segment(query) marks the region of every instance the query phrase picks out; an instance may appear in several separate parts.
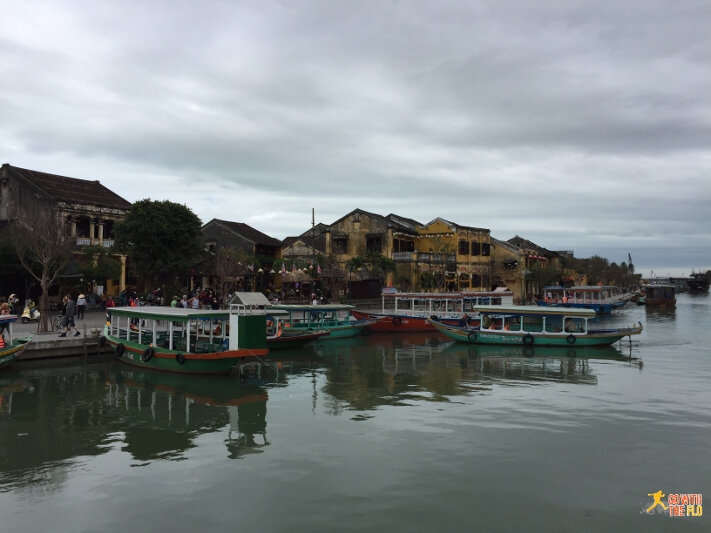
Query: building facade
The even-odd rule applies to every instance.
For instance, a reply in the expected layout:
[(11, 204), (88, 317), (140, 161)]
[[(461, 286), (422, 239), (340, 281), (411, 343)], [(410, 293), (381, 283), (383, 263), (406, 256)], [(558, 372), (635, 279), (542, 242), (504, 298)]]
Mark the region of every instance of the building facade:
[[(21, 168), (5, 163), (0, 168), (0, 221), (5, 222), (32, 216), (33, 210), (40, 209), (48, 203), (55, 206), (61, 220), (67, 223), (67, 229), (75, 245), (76, 254), (80, 255), (82, 247), (99, 245), (111, 249), (114, 243), (113, 225), (125, 216), (131, 206), (129, 202), (104, 186), (98, 181), (84, 180)], [(119, 280), (107, 280), (106, 293), (114, 295), (125, 288), (126, 278), (126, 257), (119, 254), (113, 254), (122, 263), (122, 272)]]

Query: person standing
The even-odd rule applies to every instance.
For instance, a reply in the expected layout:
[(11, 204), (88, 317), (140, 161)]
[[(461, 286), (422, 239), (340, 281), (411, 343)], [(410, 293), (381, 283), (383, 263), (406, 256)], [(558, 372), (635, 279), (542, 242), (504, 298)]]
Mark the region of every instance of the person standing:
[(84, 319), (84, 316), (87, 302), (84, 294), (79, 294), (79, 295), (76, 302), (77, 308), (77, 318), (80, 319)]
[(72, 328), (75, 331), (74, 336), (78, 336), (81, 334), (76, 326), (74, 321), (74, 317), (76, 312), (76, 303), (68, 295), (64, 297), (63, 301), (66, 307), (66, 309), (63, 321), (63, 325), (65, 325), (65, 331), (58, 336), (62, 337), (66, 337), (68, 333), (72, 331)]

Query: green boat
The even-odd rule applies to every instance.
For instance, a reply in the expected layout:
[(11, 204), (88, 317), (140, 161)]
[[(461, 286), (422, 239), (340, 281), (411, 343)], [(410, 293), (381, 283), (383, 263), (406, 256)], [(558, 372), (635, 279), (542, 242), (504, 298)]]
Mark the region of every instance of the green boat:
[(8, 327), (8, 341), (0, 336), (0, 368), (10, 364), (19, 358), (32, 340), (34, 336), (32, 335), (22, 338), (14, 338), (12, 332), (12, 325), (17, 319), (17, 315), (2, 315), (0, 318), (0, 324), (6, 324)]
[(100, 340), (101, 344), (109, 343), (115, 350), (117, 355), (122, 362), (140, 367), (163, 371), (196, 374), (227, 374), (239, 363), (246, 358), (265, 355), (269, 352), (266, 342), (266, 322), (264, 314), (247, 314), (242, 306), (232, 306), (231, 310), (199, 310), (164, 307), (117, 307), (109, 309), (109, 318), (104, 329), (104, 335)]
[(321, 338), (327, 340), (350, 337), (360, 334), (364, 328), (375, 323), (375, 319), (366, 319), (354, 320), (350, 312), (355, 306), (339, 304), (326, 304), (322, 305), (273, 305), (270, 309), (288, 313), (288, 318), (283, 318), (283, 333), (306, 332), (313, 332), (321, 330), (328, 331), (329, 335)]
[(627, 336), (640, 334), (643, 328), (641, 324), (628, 328), (606, 329), (588, 329), (588, 321), (596, 316), (596, 312), (590, 309), (572, 308), (547, 308), (535, 306), (475, 306), (472, 310), (479, 311), (481, 318), (480, 326), (473, 328), (468, 328), (443, 324), (434, 317), (430, 317), (429, 322), (440, 332), (457, 341), (478, 344), (520, 345), (531, 346), (608, 346)]
[(285, 318), (283, 317), (267, 315), (266, 319), (267, 329), (267, 345), (270, 350), (281, 349), (297, 349), (323, 337), (330, 335), (330, 332), (326, 330), (303, 331), (296, 328), (284, 328)]

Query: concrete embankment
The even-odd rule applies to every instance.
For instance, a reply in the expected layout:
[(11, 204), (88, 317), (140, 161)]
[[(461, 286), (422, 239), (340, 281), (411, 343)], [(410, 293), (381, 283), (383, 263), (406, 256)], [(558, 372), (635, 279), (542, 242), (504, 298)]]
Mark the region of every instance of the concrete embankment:
[(74, 331), (68, 333), (66, 337), (59, 337), (60, 332), (37, 333), (37, 323), (31, 323), (23, 324), (18, 321), (13, 324), (13, 337), (24, 337), (30, 334), (34, 334), (34, 338), (18, 361), (28, 361), (42, 359), (50, 359), (81, 356), (91, 357), (113, 352), (109, 346), (99, 346), (99, 340), (103, 332), (103, 327), (106, 315), (100, 311), (87, 312), (84, 319), (75, 320), (80, 335), (76, 336)]

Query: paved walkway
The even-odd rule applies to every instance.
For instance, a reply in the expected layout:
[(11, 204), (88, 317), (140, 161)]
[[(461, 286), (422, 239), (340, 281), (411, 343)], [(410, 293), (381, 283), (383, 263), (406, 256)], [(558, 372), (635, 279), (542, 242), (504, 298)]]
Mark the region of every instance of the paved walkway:
[[(75, 324), (84, 337), (85, 331), (88, 337), (95, 336), (96, 329), (102, 331), (105, 323), (105, 311), (97, 310), (86, 311), (84, 319), (75, 319)], [(38, 333), (38, 322), (29, 322), (24, 325), (19, 318), (12, 326), (14, 337), (23, 337), (31, 333), (39, 336), (38, 339), (51, 337), (60, 340), (68, 340), (73, 338), (74, 333), (68, 334), (67, 337), (59, 337), (59, 332)], [(52, 313), (49, 320), (53, 320), (57, 313)]]

